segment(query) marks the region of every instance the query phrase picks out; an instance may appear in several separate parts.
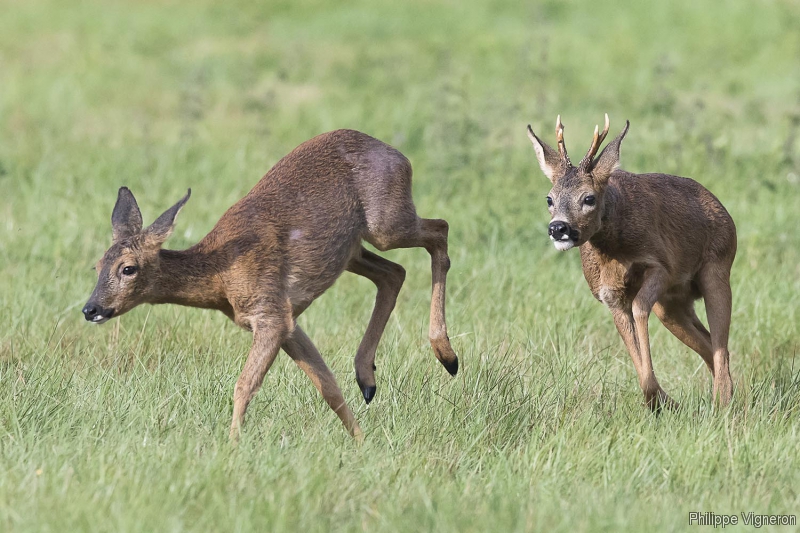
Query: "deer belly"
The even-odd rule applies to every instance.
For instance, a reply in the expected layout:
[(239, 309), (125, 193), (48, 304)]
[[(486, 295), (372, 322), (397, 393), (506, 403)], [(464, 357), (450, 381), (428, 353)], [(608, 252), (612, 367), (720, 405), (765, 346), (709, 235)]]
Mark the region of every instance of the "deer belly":
[(302, 307), (306, 306), (332, 286), (347, 266), (351, 258), (360, 247), (360, 242), (350, 237), (349, 241), (341, 238), (338, 243), (334, 239), (321, 242), (310, 239), (301, 246), (289, 251), (292, 258), (286, 280), (287, 295), (293, 307)]
[(293, 271), (286, 277), (286, 294), (293, 307), (305, 307), (327, 290), (335, 282), (342, 270), (338, 268), (335, 272), (332, 270), (314, 271), (313, 272)]

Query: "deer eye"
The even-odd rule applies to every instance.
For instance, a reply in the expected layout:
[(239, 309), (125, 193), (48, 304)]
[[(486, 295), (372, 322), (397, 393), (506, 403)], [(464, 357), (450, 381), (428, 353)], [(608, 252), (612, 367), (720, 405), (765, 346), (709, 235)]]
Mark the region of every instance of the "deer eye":
[(548, 207), (552, 207), (553, 205), (553, 201), (551, 197), (549, 195), (546, 199)]
[(127, 276), (131, 276), (135, 274), (137, 271), (137, 267), (133, 266), (127, 266), (122, 269), (122, 274)]
[(592, 206), (595, 205), (595, 197), (592, 195), (587, 195), (584, 199), (584, 204), (588, 206)]

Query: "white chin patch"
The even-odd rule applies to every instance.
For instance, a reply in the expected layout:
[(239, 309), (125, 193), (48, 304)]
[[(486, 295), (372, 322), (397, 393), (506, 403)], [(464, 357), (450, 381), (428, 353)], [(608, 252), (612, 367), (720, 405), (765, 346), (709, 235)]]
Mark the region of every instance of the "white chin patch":
[(92, 323), (99, 324), (100, 324), (104, 323), (109, 320), (109, 318), (98, 315), (99, 316), (95, 316), (92, 320)]
[(560, 251), (566, 251), (574, 247), (574, 242), (571, 240), (561, 240), (557, 241), (553, 240), (553, 243), (556, 249)]

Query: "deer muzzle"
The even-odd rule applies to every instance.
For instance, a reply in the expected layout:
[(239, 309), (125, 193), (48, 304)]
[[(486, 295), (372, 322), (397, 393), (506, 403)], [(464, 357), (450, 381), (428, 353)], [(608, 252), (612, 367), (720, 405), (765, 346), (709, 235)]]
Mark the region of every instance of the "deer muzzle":
[(114, 316), (114, 309), (107, 309), (102, 307), (97, 304), (90, 302), (88, 302), (82, 310), (84, 316), (87, 321), (98, 324), (102, 324)]
[(579, 232), (564, 221), (557, 220), (551, 222), (548, 229), (548, 233), (556, 248), (561, 251), (564, 251), (572, 248), (579, 239)]

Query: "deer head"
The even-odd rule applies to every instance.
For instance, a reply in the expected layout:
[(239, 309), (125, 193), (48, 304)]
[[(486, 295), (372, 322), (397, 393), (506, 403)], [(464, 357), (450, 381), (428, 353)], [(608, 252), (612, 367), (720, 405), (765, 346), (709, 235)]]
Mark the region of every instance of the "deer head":
[(629, 122), (618, 136), (595, 158), (597, 152), (608, 133), (609, 119), (606, 113), (604, 130), (600, 134), (597, 125), (590, 148), (577, 167), (572, 164), (568, 156), (563, 137), (564, 128), (559, 115), (556, 126), (556, 132), (558, 151), (553, 149), (537, 137), (529, 124), (528, 136), (533, 144), (540, 167), (554, 185), (546, 198), (551, 217), (549, 228), (549, 235), (557, 250), (565, 251), (575, 246), (579, 246), (587, 241), (600, 229), (604, 207), (606, 185), (613, 171), (618, 168), (620, 145), (628, 130)]
[(160, 269), (159, 252), (163, 244), (172, 233), (177, 214), (189, 199), (191, 189), (181, 200), (158, 217), (154, 223), (142, 230), (142, 216), (134, 196), (127, 187), (119, 188), (118, 198), (111, 216), (113, 243), (96, 265), (98, 280), (95, 288), (82, 311), (87, 321), (100, 324), (115, 316), (120, 315), (147, 301), (155, 281), (159, 276)]

